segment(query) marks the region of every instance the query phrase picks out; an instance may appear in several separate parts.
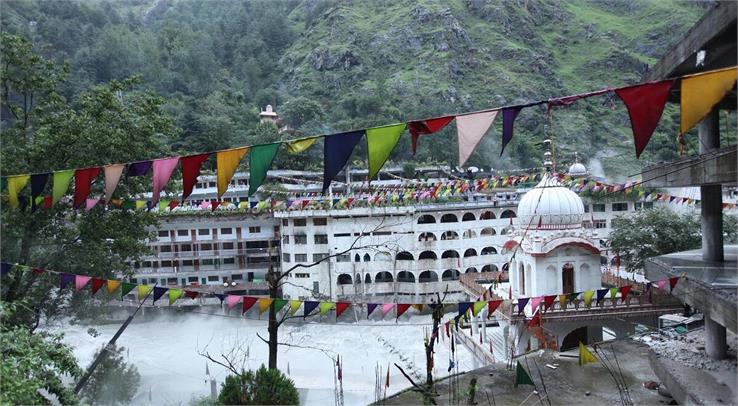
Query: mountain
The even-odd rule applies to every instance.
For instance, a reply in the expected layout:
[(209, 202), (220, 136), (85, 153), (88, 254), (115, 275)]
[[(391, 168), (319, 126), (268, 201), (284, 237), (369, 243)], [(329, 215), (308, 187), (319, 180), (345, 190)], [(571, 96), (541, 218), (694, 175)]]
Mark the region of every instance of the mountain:
[[(178, 151), (199, 151), (278, 138), (275, 130), (258, 125), (258, 109), (270, 102), (295, 131), (283, 136), (333, 132), (443, 114), (476, 110), (638, 82), (651, 65), (711, 6), (710, 2), (547, 0), (484, 1), (480, 0), (213, 2), (150, 0), (59, 2), (27, 0), (6, 3), (0, 21), (4, 30), (29, 37), (47, 56), (70, 61), (71, 73), (64, 93), (70, 98), (93, 84), (140, 74), (143, 86), (168, 97), (168, 109), (182, 129), (181, 136), (170, 143)], [(651, 144), (639, 161), (635, 159), (627, 113), (615, 95), (591, 98), (547, 113), (545, 106), (524, 109), (516, 122), (515, 137), (500, 158), (500, 121), (471, 157), (469, 164), (498, 168), (539, 167), (542, 154), (541, 141), (548, 136), (555, 140), (558, 163), (564, 167), (578, 151), (594, 169), (615, 177), (636, 172), (646, 162), (676, 157), (677, 108), (669, 106)], [(416, 160), (456, 162), (456, 137), (453, 125), (437, 135), (422, 138)], [(411, 159), (408, 136), (403, 138), (392, 159), (404, 162)], [(320, 165), (320, 152), (317, 148), (301, 166)], [(366, 159), (362, 145), (353, 158)]]

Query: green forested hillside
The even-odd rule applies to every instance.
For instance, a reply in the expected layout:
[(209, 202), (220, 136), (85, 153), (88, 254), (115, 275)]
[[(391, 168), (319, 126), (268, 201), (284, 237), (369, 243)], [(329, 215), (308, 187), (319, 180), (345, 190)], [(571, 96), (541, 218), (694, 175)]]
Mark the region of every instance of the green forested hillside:
[[(328, 1), (277, 1), (263, 2), (156, 0), (91, 1), (83, 2), (21, 0), (3, 2), (2, 30), (28, 37), (44, 55), (70, 63), (70, 73), (62, 91), (69, 99), (97, 83), (140, 75), (143, 89), (151, 89), (167, 98), (166, 109), (181, 130), (168, 144), (175, 152), (202, 151), (305, 134), (325, 133), (436, 115), (498, 106), (637, 82), (643, 73), (710, 7), (710, 3), (658, 1), (519, 0), (499, 1), (466, 0)], [(557, 140), (559, 162), (569, 162), (575, 150), (603, 165), (609, 176), (632, 173), (645, 162), (675, 157), (678, 110), (669, 107), (657, 133), (639, 162), (635, 160), (627, 115), (618, 99), (608, 96), (585, 100), (547, 116), (545, 106), (524, 110), (516, 124), (516, 136), (503, 157), (499, 158), (500, 121), (471, 158), (469, 164), (499, 168), (526, 167), (538, 164), (544, 129)], [(440, 134), (422, 139), (416, 160), (456, 162), (455, 130), (450, 127)], [(271, 103), (295, 132), (278, 135), (275, 128), (258, 125), (258, 110)], [(320, 149), (299, 162), (280, 162), (283, 166), (300, 167), (320, 165)], [(404, 139), (392, 159), (410, 159), (409, 139)], [(366, 156), (358, 150), (356, 160)]]

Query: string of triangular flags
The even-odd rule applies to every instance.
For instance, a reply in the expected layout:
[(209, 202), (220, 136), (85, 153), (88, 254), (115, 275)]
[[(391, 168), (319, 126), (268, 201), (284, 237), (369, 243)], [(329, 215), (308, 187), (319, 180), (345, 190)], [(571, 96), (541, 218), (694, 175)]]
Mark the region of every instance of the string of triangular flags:
[[(316, 314), (324, 316), (333, 311), (337, 320), (351, 306), (366, 307), (368, 319), (376, 310), (384, 318), (391, 314), (397, 319), (408, 311), (411, 307), (422, 313), (426, 304), (400, 303), (371, 303), (340, 301), (308, 301), (254, 296), (211, 293), (205, 293), (194, 289), (163, 287), (152, 285), (132, 283), (114, 279), (107, 279), (30, 267), (30, 266), (1, 262), (0, 267), (0, 276), (5, 277), (14, 269), (24, 272), (30, 272), (34, 275), (51, 274), (59, 276), (59, 288), (63, 290), (72, 285), (77, 293), (89, 287), (93, 297), (104, 287), (110, 296), (118, 294), (121, 300), (130, 293), (135, 293), (139, 300), (145, 300), (151, 293), (152, 305), (166, 295), (170, 305), (182, 298), (215, 297), (229, 310), (234, 310), (240, 303), (241, 315), (256, 307), (260, 315), (273, 306), (277, 313), (285, 307), (290, 315), (295, 315), (301, 307), (305, 318)], [(447, 335), (451, 327), (460, 327), (462, 318), (468, 317), (469, 313), (476, 317), (486, 308), (488, 319), (504, 303), (517, 307), (517, 315), (523, 315), (529, 304), (533, 316), (528, 322), (529, 327), (540, 326), (540, 313), (549, 310), (557, 299), (561, 308), (566, 309), (567, 305), (581, 299), (586, 307), (590, 308), (594, 297), (598, 306), (608, 295), (611, 300), (621, 299), (621, 303), (625, 303), (631, 292), (632, 285), (584, 291), (574, 293), (521, 298), (510, 300), (480, 300), (468, 302), (447, 303), (443, 306), (455, 305), (458, 309), (458, 316), (445, 324)], [(653, 282), (647, 283), (647, 292), (654, 286), (663, 291), (668, 284), (671, 293), (681, 277), (674, 277)]]
[[(493, 190), (518, 187), (522, 184), (538, 181), (543, 176), (539, 173), (519, 174), (521, 175), (495, 176), (470, 180), (415, 180), (397, 185), (390, 185), (372, 189), (367, 188), (368, 193), (361, 193), (362, 189), (352, 188), (356, 193), (347, 194), (334, 194), (327, 196), (317, 192), (307, 193), (300, 193), (276, 190), (261, 190), (270, 197), (263, 199), (244, 199), (237, 202), (213, 200), (191, 201), (183, 203), (179, 200), (160, 199), (158, 205), (152, 205), (150, 200), (112, 199), (108, 208), (132, 210), (153, 210), (163, 213), (169, 213), (176, 208), (196, 210), (234, 210), (258, 213), (266, 211), (332, 209), (349, 209), (355, 207), (400, 206), (418, 202), (429, 203), (457, 202), (463, 199), (467, 193), (487, 192)], [(700, 199), (673, 195), (654, 191), (649, 191), (636, 182), (631, 182), (612, 184), (590, 177), (572, 177), (567, 174), (555, 174), (562, 184), (579, 193), (588, 192), (594, 196), (618, 193), (648, 201), (661, 201), (673, 204), (700, 205)], [(33, 210), (41, 206), (46, 212), (52, 208), (54, 199), (50, 196), (37, 196)], [(90, 211), (99, 205), (100, 199), (86, 199), (85, 210)], [(735, 203), (726, 202), (722, 204), (724, 209), (734, 209), (738, 207)], [(21, 198), (20, 210), (27, 208), (27, 200)]]
[(546, 104), (548, 108), (568, 106), (581, 99), (614, 92), (623, 102), (629, 113), (637, 157), (643, 151), (659, 122), (671, 88), (679, 81), (681, 88), (681, 118), (679, 136), (683, 135), (703, 119), (735, 85), (737, 68), (731, 67), (671, 79), (616, 88), (607, 88), (595, 91), (523, 104), (432, 118), (326, 135), (318, 135), (293, 140), (246, 146), (190, 155), (49, 172), (6, 176), (2, 178), (7, 194), (8, 204), (12, 209), (20, 206), (19, 195), (30, 182), (30, 203), (35, 209), (37, 197), (43, 196), (48, 184), (51, 180), (50, 206), (56, 204), (66, 192), (74, 177), (73, 208), (87, 207), (93, 184), (100, 174), (104, 174), (104, 186), (97, 201), (110, 202), (124, 171), (127, 178), (152, 174), (152, 191), (151, 206), (158, 203), (161, 192), (172, 176), (177, 166), (181, 167), (183, 190), (181, 201), (186, 200), (191, 193), (205, 161), (215, 154), (217, 181), (217, 194), (220, 199), (227, 190), (232, 178), (243, 159), (248, 156), (250, 178), (248, 196), (253, 195), (263, 182), (271, 165), (283, 145), (289, 154), (304, 152), (322, 138), (324, 143), (322, 191), (326, 190), (336, 176), (345, 166), (358, 143), (365, 138), (368, 156), (368, 179), (373, 179), (388, 159), (407, 128), (411, 138), (413, 155), (420, 137), (436, 133), (455, 120), (458, 140), (459, 166), (463, 166), (492, 125), (498, 115), (502, 115), (501, 154), (512, 139), (515, 119), (524, 108)]

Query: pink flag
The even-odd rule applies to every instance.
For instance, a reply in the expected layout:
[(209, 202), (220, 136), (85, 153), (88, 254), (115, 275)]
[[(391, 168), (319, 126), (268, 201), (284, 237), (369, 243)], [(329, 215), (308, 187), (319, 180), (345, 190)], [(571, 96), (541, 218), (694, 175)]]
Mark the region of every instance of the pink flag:
[(88, 199), (90, 198), (86, 199), (86, 211), (88, 211), (92, 209), (100, 200), (101, 199)]
[(486, 134), (493, 122), (498, 112), (496, 109), (495, 111), (485, 112), (461, 116), (457, 116), (456, 120), (458, 136), (459, 162), (459, 166), (463, 166), (485, 134)]
[(178, 156), (173, 158), (153, 160), (153, 180), (152, 203), (155, 204), (159, 201), (160, 193), (170, 178), (179, 161)]
[(384, 317), (393, 309), (394, 305), (393, 303), (389, 303), (387, 304), (382, 304), (380, 308), (382, 315), (382, 317)]
[(668, 279), (666, 279), (662, 280), (656, 281), (656, 284), (659, 289), (664, 289), (664, 288), (669, 281)]
[(229, 310), (233, 308), (240, 302), (241, 298), (241, 296), (233, 295), (228, 295), (225, 300), (226, 303)]
[(537, 311), (539, 306), (543, 300), (543, 296), (538, 296), (540, 297), (535, 297), (531, 299), (531, 308), (534, 313)]
[(204, 210), (209, 208), (211, 205), (209, 201), (204, 201), (200, 204), (200, 208)]
[(125, 166), (124, 164), (117, 164), (113, 165), (109, 165), (104, 167), (105, 186), (105, 202), (109, 202), (112, 197), (113, 193), (116, 188), (121, 176)]
[(80, 291), (91, 279), (91, 277), (87, 276), (79, 275), (75, 275), (75, 289), (76, 291)]

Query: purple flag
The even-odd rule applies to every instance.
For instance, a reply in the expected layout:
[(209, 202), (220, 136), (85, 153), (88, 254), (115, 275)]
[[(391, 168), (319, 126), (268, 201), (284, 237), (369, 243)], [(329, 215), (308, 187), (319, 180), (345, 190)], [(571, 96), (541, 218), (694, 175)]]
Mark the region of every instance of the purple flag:
[(319, 306), (319, 302), (317, 301), (305, 301), (304, 304), (304, 317), (307, 317), (313, 310)]
[(458, 308), (459, 314), (460, 316), (465, 314), (468, 310), (470, 307), (472, 303), (470, 302), (462, 302), (458, 303)]
[(528, 302), (529, 302), (530, 298), (519, 298), (518, 301), (518, 312), (520, 315), (523, 311)]
[(143, 176), (147, 174), (153, 165), (153, 161), (140, 161), (142, 162), (137, 162), (129, 164), (127, 170), (127, 176)]
[(153, 303), (155, 303), (162, 295), (168, 291), (168, 288), (166, 288), (155, 286), (153, 289)]
[(373, 311), (377, 308), (378, 304), (376, 303), (368, 303), (367, 306), (367, 317), (369, 317)]
[(74, 282), (75, 282), (75, 274), (63, 273), (60, 276), (60, 289), (63, 289), (68, 285)]
[(502, 155), (506, 146), (511, 140), (513, 136), (514, 121), (522, 109), (522, 106), (514, 107), (502, 109), (503, 121), (502, 146), (500, 156)]

